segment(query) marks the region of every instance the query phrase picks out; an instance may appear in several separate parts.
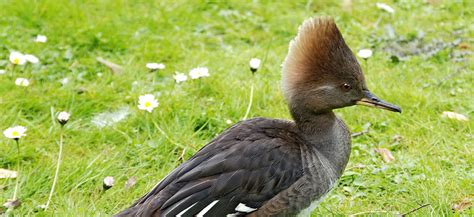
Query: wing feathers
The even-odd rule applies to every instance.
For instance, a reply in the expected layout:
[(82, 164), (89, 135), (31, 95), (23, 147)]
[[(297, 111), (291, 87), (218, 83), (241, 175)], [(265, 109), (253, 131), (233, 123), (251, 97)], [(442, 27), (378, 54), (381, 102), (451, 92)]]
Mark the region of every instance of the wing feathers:
[(249, 213), (254, 211), (258, 209), (249, 207), (242, 203), (239, 203), (237, 207), (236, 206), (235, 211), (240, 212)]
[(205, 213), (206, 215), (208, 211), (213, 208), (214, 205), (220, 201), (218, 200), (216, 200), (214, 201), (208, 205), (195, 216), (198, 217), (204, 217)]
[(221, 200), (216, 204), (207, 212), (205, 216), (207, 217), (220, 216), (225, 216), (230, 213), (234, 213), (235, 212), (234, 207), (236, 207), (238, 203), (234, 201), (234, 202), (227, 200)]
[(123, 212), (130, 216), (149, 216), (153, 215), (168, 216), (175, 216), (179, 214), (183, 217), (188, 216), (195, 216), (200, 213), (206, 216), (225, 216), (229, 214), (245, 215), (244, 209), (235, 210), (239, 203), (245, 204), (252, 208), (257, 208), (291, 185), (303, 175), (300, 148), (301, 141), (296, 131), (288, 130), (295, 126), (286, 121), (263, 119), (257, 118), (238, 123), (208, 144), (191, 158), (176, 169), (150, 192), (138, 201), (133, 207)]
[(161, 208), (164, 209), (168, 208), (171, 205), (197, 192), (202, 192), (200, 191), (206, 190), (211, 187), (215, 180), (211, 179), (207, 179), (209, 180), (197, 180), (190, 183), (189, 183), (179, 190), (179, 191), (166, 201)]
[[(206, 189), (198, 192), (196, 192), (190, 196), (183, 199), (173, 204), (168, 208), (160, 209), (165, 211), (161, 212), (163, 216), (175, 216), (179, 213), (181, 213), (183, 209), (184, 210), (192, 206), (188, 211), (182, 214), (184, 216), (194, 216), (199, 212), (195, 212), (201, 210), (209, 204), (209, 203), (213, 201), (209, 199), (205, 200), (204, 200), (206, 196)], [(198, 202), (197, 204), (195, 203)]]

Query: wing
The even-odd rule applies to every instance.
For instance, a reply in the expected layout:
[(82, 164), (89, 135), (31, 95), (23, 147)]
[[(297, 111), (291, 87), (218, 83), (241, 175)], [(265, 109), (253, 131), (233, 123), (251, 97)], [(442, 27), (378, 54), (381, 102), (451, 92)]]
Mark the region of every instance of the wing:
[(205, 216), (225, 216), (229, 214), (242, 215), (254, 211), (280, 192), (286, 189), (303, 175), (300, 147), (301, 142), (296, 134), (291, 129), (291, 123), (285, 121), (264, 119), (259, 118), (238, 123), (220, 135), (198, 152), (190, 159), (174, 170), (151, 191), (140, 199), (128, 209), (119, 214), (119, 216)]

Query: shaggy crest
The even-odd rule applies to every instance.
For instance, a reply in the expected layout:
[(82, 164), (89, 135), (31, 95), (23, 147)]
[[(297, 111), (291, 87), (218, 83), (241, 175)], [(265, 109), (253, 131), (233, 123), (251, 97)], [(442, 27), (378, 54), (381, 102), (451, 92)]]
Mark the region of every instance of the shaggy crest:
[(343, 77), (350, 73), (344, 72), (360, 71), (358, 63), (352, 52), (346, 44), (342, 36), (333, 19), (328, 17), (316, 17), (307, 19), (299, 28), (298, 34), (295, 39), (290, 42), (289, 51), (287, 56), (283, 64), (283, 89), (287, 98), (291, 96), (294, 90), (307, 84), (316, 85), (321, 81), (331, 81), (338, 77)]

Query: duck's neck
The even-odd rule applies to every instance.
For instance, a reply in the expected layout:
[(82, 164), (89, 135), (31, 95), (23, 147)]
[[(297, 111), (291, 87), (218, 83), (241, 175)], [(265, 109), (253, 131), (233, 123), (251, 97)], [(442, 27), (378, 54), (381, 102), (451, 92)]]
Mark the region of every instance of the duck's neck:
[(346, 165), (350, 154), (350, 138), (349, 133), (343, 122), (338, 120), (336, 116), (332, 111), (322, 112), (321, 113), (295, 110), (291, 110), (294, 120), (302, 138), (304, 138), (310, 147), (310, 150), (315, 150), (329, 160), (337, 172), (337, 175), (340, 176)]
[(330, 131), (334, 130), (334, 126), (336, 123), (337, 119), (335, 115), (331, 110), (322, 112), (316, 112), (295, 108), (290, 108), (293, 117), (298, 128), (303, 135), (309, 141), (325, 139), (320, 136), (326, 135), (330, 135)]

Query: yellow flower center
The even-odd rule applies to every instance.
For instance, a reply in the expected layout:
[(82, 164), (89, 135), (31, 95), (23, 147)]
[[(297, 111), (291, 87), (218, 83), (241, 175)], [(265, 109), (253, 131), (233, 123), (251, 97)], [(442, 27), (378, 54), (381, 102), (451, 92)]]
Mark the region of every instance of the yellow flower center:
[(145, 107), (150, 107), (151, 106), (151, 102), (145, 102)]
[(13, 63), (15, 64), (19, 64), (20, 60), (19, 58), (15, 58), (14, 60), (13, 58)]
[(19, 134), (17, 131), (13, 131), (12, 134), (15, 138), (16, 137), (20, 135)]

